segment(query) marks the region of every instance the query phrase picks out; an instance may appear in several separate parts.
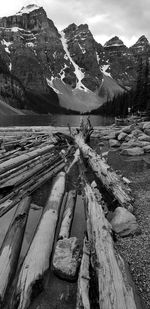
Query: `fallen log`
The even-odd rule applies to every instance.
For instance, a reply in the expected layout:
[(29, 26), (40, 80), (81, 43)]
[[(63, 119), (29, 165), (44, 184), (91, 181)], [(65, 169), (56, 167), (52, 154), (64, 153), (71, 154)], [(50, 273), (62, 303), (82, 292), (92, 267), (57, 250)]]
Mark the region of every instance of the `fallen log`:
[(129, 194), (129, 190), (128, 186), (124, 184), (120, 176), (117, 175), (104, 160), (105, 159), (102, 160), (100, 155), (97, 154), (90, 146), (85, 143), (82, 132), (79, 132), (81, 133), (75, 135), (75, 141), (81, 151), (83, 155), (83, 157), (87, 159), (89, 165), (101, 182), (111, 195), (114, 199), (116, 201), (122, 206), (126, 208), (130, 211), (133, 211), (133, 207), (132, 204), (133, 200), (130, 196)]
[(86, 240), (88, 239), (84, 238), (83, 253), (81, 263), (78, 280), (77, 299), (76, 305), (76, 309), (90, 309), (89, 291), (90, 279), (89, 271), (90, 263), (90, 243)]
[(70, 230), (71, 228), (71, 224), (73, 219), (74, 211), (76, 200), (77, 194), (76, 190), (72, 190), (70, 191), (69, 191), (67, 200), (64, 212), (63, 217), (59, 234), (58, 239), (70, 238), (69, 237)]
[(53, 147), (54, 149), (54, 145), (48, 145), (50, 146), (45, 146), (29, 152), (25, 154), (23, 154), (19, 156), (8, 160), (4, 162), (0, 165), (0, 174), (1, 174), (15, 167), (16, 167), (21, 164), (30, 160), (31, 159), (35, 158), (35, 157), (46, 153), (52, 150)]
[(43, 160), (54, 156), (53, 152), (51, 153), (46, 154), (39, 156), (38, 156), (32, 159), (27, 161), (28, 162), (23, 163), (16, 167), (6, 172), (1, 175), (0, 176), (0, 183), (2, 183), (12, 178), (26, 170), (37, 165), (39, 163), (43, 161)]
[(36, 180), (31, 180), (30, 184), (29, 181), (24, 188), (24, 189), (19, 191), (17, 196), (17, 193), (17, 192), (14, 193), (16, 196), (12, 201), (8, 199), (7, 201), (3, 202), (0, 206), (0, 217), (1, 217), (16, 205), (26, 194), (30, 194), (34, 192), (35, 191), (46, 182), (51, 178), (53, 177), (65, 167), (65, 163), (62, 162), (63, 160), (61, 162), (61, 163), (45, 172), (41, 175), (36, 178)]
[(50, 195), (44, 209), (43, 214), (30, 247), (25, 258), (19, 274), (18, 280), (16, 288), (13, 299), (11, 308), (19, 309), (23, 309), (28, 308), (31, 300), (31, 296), (34, 289), (38, 289), (38, 285), (41, 287), (43, 283), (44, 273), (48, 270), (49, 266), (49, 260), (52, 250), (56, 226), (58, 218), (61, 203), (65, 188), (65, 173), (61, 171), (57, 176), (53, 183)]
[(99, 301), (99, 305), (101, 309), (135, 309), (140, 308), (136, 302), (136, 296), (134, 293), (133, 287), (126, 272), (125, 264), (123, 259), (113, 247), (113, 241), (111, 235), (111, 227), (109, 223), (105, 217), (101, 205), (97, 203), (95, 196), (90, 185), (85, 182), (85, 195), (87, 206), (87, 225), (88, 237), (91, 243), (91, 248), (92, 256), (91, 260), (93, 268), (95, 269), (98, 280)]
[(0, 251), (0, 306), (2, 306), (6, 294), (7, 288), (11, 281), (14, 275), (16, 270), (20, 252), (22, 244), (24, 233), (28, 215), (30, 203), (31, 198), (27, 195), (19, 204), (13, 218), (11, 223), (7, 232), (1, 248)]
[(1, 185), (0, 184), (0, 189), (4, 187), (15, 186), (15, 187), (18, 186), (23, 183), (29, 179), (33, 176), (41, 172), (42, 171), (46, 170), (48, 168), (60, 159), (60, 158), (59, 154), (57, 157), (56, 155), (54, 159), (50, 158), (46, 160), (44, 160), (40, 163), (36, 164), (32, 169), (31, 167), (26, 171), (22, 171), (17, 175), (10, 179), (8, 180), (7, 178), (6, 182)]

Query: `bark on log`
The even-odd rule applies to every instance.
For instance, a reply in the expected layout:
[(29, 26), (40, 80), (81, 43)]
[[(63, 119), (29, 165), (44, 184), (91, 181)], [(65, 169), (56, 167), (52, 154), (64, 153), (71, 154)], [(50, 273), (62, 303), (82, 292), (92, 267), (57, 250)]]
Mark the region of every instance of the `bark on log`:
[(25, 229), (26, 224), (29, 210), (30, 202), (31, 198), (27, 195), (19, 204), (17, 208), (16, 212), (14, 216), (7, 232), (1, 248), (0, 251), (0, 307), (2, 306), (8, 285), (9, 285), (15, 273), (21, 248)]
[(49, 197), (35, 235), (32, 242), (24, 261), (20, 271), (16, 289), (11, 308), (19, 309), (23, 309), (28, 308), (31, 300), (31, 296), (34, 289), (38, 287), (38, 283), (41, 286), (43, 282), (43, 278), (45, 273), (49, 267), (49, 259), (52, 251), (53, 243), (57, 221), (58, 220), (59, 210), (64, 192), (65, 188), (65, 173), (61, 171), (57, 176), (53, 184), (50, 195)]
[(68, 194), (68, 196), (66, 206), (64, 211), (63, 218), (61, 225), (61, 226), (58, 238), (59, 239), (69, 238), (69, 235), (74, 214), (74, 210), (76, 201), (77, 193), (75, 190), (71, 190)]
[(92, 259), (92, 263), (96, 271), (97, 276), (98, 280), (99, 298), (99, 305), (101, 309), (137, 309), (136, 299), (133, 290), (133, 288), (128, 279), (126, 272), (126, 268), (123, 260), (119, 254), (114, 250), (113, 243), (111, 235), (111, 227), (109, 223), (106, 219), (103, 212), (101, 205), (97, 203), (93, 192), (90, 186), (86, 182), (85, 189), (85, 194), (87, 203), (88, 215), (87, 223), (88, 225), (88, 236), (91, 243), (92, 249), (91, 249), (93, 257)]
[(128, 187), (122, 181), (121, 177), (118, 176), (115, 172), (116, 171), (111, 170), (110, 166), (104, 161), (101, 158), (91, 147), (86, 144), (83, 137), (82, 132), (81, 132), (75, 136), (75, 141), (82, 153), (85, 158), (87, 159), (90, 166), (96, 175), (100, 180), (105, 187), (111, 194), (114, 198), (114, 199), (118, 201), (120, 205), (126, 208), (130, 211), (133, 211), (133, 207), (132, 205), (133, 199), (129, 196), (129, 192)]
[(89, 273), (90, 259), (90, 245), (86, 238), (84, 238), (83, 253), (79, 274), (78, 281), (77, 300), (76, 305), (76, 309), (90, 309), (89, 290), (89, 285), (90, 277)]

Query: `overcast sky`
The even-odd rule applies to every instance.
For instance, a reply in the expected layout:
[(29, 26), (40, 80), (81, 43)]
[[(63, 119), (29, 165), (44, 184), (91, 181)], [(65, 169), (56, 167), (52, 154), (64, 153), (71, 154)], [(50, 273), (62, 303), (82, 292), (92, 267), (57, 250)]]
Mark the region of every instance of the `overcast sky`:
[(87, 23), (95, 39), (102, 44), (115, 35), (119, 36), (127, 46), (134, 44), (139, 37), (144, 34), (150, 41), (150, 29), (149, 25), (150, 21), (150, 0), (30, 0), (0, 0), (0, 17), (14, 14), (20, 10), (24, 6), (35, 3), (40, 6), (43, 6), (46, 11), (49, 18), (52, 19), (56, 26), (60, 31), (73, 22), (78, 25), (82, 23)]

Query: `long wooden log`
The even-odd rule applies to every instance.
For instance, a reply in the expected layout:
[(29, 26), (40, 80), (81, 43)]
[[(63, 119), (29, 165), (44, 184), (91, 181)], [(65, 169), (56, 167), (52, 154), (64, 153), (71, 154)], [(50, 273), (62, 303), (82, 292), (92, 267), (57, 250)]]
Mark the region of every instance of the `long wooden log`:
[(76, 200), (77, 194), (76, 190), (73, 190), (69, 191), (67, 200), (66, 205), (64, 212), (63, 217), (59, 234), (58, 239), (70, 238), (69, 237), (70, 230), (71, 228), (71, 224), (73, 219), (74, 211)]
[(0, 174), (1, 174), (15, 167), (16, 167), (21, 164), (28, 161), (29, 160), (35, 158), (37, 156), (41, 155), (50, 151), (51, 151), (54, 146), (55, 145), (48, 145), (50, 146), (45, 146), (40, 149), (39, 148), (35, 150), (31, 151), (26, 154), (23, 154), (17, 157), (18, 158), (13, 158), (8, 160), (4, 162), (0, 165)]
[(6, 179), (9, 179), (17, 175), (23, 171), (28, 169), (28, 168), (32, 167), (36, 165), (40, 162), (41, 162), (48, 157), (49, 157), (49, 158), (55, 154), (52, 153), (54, 152), (50, 153), (35, 157), (36, 158), (31, 159), (24, 163), (23, 163), (16, 167), (8, 171), (7, 171), (1, 175), (0, 176), (0, 183), (2, 183), (6, 181)]
[(42, 281), (45, 273), (49, 267), (49, 260), (52, 250), (56, 226), (58, 218), (61, 203), (65, 188), (65, 174), (66, 173), (62, 172), (57, 175), (52, 187), (51, 192), (46, 205), (40, 222), (38, 226), (37, 230), (30, 247), (28, 251), (22, 266), (20, 272), (15, 293), (13, 300), (12, 307), (10, 308), (21, 309), (27, 309), (30, 303), (30, 298), (35, 285), (38, 286), (38, 282), (42, 286)]
[(89, 289), (90, 281), (89, 266), (90, 268), (90, 245), (86, 238), (84, 238), (83, 253), (80, 268), (78, 280), (77, 299), (76, 305), (76, 309), (90, 309)]
[(128, 186), (124, 184), (122, 180), (110, 167), (105, 161), (101, 159), (101, 156), (96, 153), (90, 146), (86, 144), (82, 135), (82, 132), (81, 132), (75, 136), (75, 141), (82, 153), (85, 158), (87, 159), (90, 166), (96, 175), (100, 180), (105, 187), (111, 194), (114, 198), (114, 199), (118, 201), (120, 205), (126, 208), (130, 211), (133, 211), (133, 207), (132, 204), (133, 200), (129, 195), (129, 190)]
[(46, 160), (44, 160), (40, 163), (36, 164), (37, 165), (32, 168), (28, 169), (28, 170), (23, 172), (23, 171), (17, 175), (12, 178), (8, 180), (8, 178), (1, 186), (0, 184), (0, 188), (12, 186), (16, 186), (15, 187), (23, 183), (29, 179), (33, 176), (41, 172), (42, 171), (46, 170), (48, 168), (60, 159), (60, 157), (59, 156), (55, 156), (55, 158), (50, 158)]
[(12, 200), (7, 200), (0, 205), (0, 217), (1, 217), (16, 205), (26, 194), (30, 194), (37, 190), (40, 187), (51, 178), (53, 177), (65, 167), (65, 163), (61, 161), (61, 163), (45, 172), (41, 175), (36, 178), (35, 180), (31, 180), (32, 182), (31, 184), (31, 182), (27, 184), (26, 185), (23, 190), (19, 191), (18, 195)]
[(126, 272), (126, 268), (123, 260), (119, 254), (114, 250), (112, 237), (111, 236), (111, 227), (109, 223), (105, 217), (101, 205), (97, 203), (95, 196), (90, 185), (86, 183), (85, 186), (85, 195), (87, 203), (88, 215), (87, 223), (88, 225), (88, 236), (91, 243), (92, 248), (91, 250), (93, 255), (92, 262), (94, 268), (95, 268), (98, 280), (99, 300), (99, 305), (101, 309), (135, 309), (139, 308), (136, 303), (136, 300), (133, 289)]
[(19, 204), (16, 211), (11, 223), (7, 232), (1, 248), (0, 251), (0, 306), (2, 306), (8, 285), (9, 285), (15, 273), (19, 256), (21, 248), (26, 224), (29, 210), (30, 202), (31, 198), (27, 195)]

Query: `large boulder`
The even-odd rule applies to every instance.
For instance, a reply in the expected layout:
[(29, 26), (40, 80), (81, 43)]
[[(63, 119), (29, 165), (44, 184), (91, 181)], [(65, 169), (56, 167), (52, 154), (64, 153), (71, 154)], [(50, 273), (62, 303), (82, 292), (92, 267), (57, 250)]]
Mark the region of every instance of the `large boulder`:
[(110, 139), (109, 142), (110, 147), (120, 147), (120, 142), (119, 141), (114, 139)]
[(135, 156), (143, 155), (144, 154), (144, 150), (142, 148), (138, 147), (135, 147), (131, 148), (123, 149), (120, 154), (122, 155)]
[(149, 153), (150, 151), (150, 145), (146, 145), (148, 146), (143, 147), (145, 153)]
[(123, 132), (121, 132), (118, 136), (118, 141), (122, 141), (120, 142), (124, 141), (127, 136), (127, 133)]
[(150, 136), (148, 136), (148, 135), (143, 133), (143, 134), (138, 137), (138, 140), (141, 141), (145, 141), (150, 142)]
[(122, 132), (124, 132), (128, 134), (130, 134), (131, 133), (133, 129), (133, 125), (128, 125), (130, 126), (125, 126), (122, 130)]
[(56, 275), (61, 278), (67, 280), (71, 281), (75, 281), (77, 279), (77, 275), (80, 263), (80, 246), (79, 241), (76, 237), (72, 237), (68, 239), (66, 238), (62, 240), (58, 240), (56, 246), (54, 255), (53, 260), (53, 269)]
[(136, 220), (135, 216), (132, 214), (126, 209), (122, 207), (117, 207), (114, 212), (113, 217), (110, 222), (112, 226), (113, 231), (114, 231), (118, 234), (123, 237), (123, 236), (127, 236), (132, 234), (139, 233), (139, 227)]
[(132, 131), (133, 136), (137, 137), (141, 135), (143, 133), (139, 128), (138, 130), (137, 128)]
[(145, 122), (143, 125), (143, 130), (148, 129), (150, 129), (150, 122)]
[(150, 129), (145, 129), (144, 132), (146, 134), (149, 136), (150, 136)]

